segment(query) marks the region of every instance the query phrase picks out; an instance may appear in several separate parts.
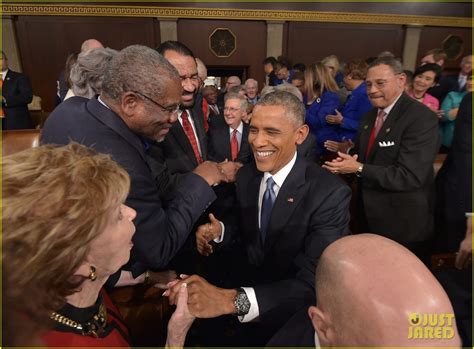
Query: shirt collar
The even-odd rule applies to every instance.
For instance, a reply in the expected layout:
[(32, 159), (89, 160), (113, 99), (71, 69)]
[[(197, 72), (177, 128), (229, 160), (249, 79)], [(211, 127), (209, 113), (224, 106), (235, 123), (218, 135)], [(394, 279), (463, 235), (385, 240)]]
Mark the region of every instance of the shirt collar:
[(402, 92), (395, 100), (392, 104), (383, 109), (384, 113), (385, 111), (384, 121), (385, 119), (389, 114), (391, 110), (392, 110), (394, 106), (400, 98), (402, 96), (403, 92), (402, 90)]
[[(241, 121), (239, 125), (236, 129), (240, 135), (241, 134), (243, 133), (243, 122)], [(229, 131), (231, 135), (232, 135), (232, 134), (234, 130), (232, 127), (229, 127)]]
[(10, 69), (6, 69), (8, 70), (2, 71), (2, 80), (5, 80), (7, 74), (9, 70)]
[(268, 172), (264, 172), (264, 181), (266, 184), (267, 178), (272, 177), (274, 181), (278, 186), (280, 188), (281, 188), (285, 180), (292, 169), (296, 161), (297, 156), (297, 152), (295, 150), (295, 153), (293, 157), (284, 167), (279, 170), (276, 174), (272, 175)]

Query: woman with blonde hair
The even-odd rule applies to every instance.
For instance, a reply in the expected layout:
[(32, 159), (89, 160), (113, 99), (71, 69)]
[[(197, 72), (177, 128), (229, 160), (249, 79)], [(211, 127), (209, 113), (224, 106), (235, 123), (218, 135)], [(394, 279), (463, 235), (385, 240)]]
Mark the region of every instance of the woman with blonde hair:
[[(48, 346), (129, 346), (128, 331), (103, 287), (108, 278), (129, 260), (135, 228), (133, 221), (137, 213), (123, 203), (128, 194), (130, 183), (128, 173), (107, 155), (97, 154), (93, 149), (73, 143), (64, 147), (42, 146), (14, 154), (3, 159), (3, 200), (2, 204), (3, 244), (2, 264), (4, 276), (4, 294), (11, 303), (10, 312), (4, 313), (3, 323), (10, 322), (2, 343), (21, 343), (25, 333), (18, 333), (16, 325), (22, 327), (24, 321), (38, 324), (37, 329), (44, 329), (25, 337), (35, 337)], [(187, 332), (194, 319), (187, 309), (187, 291), (184, 286), (180, 293), (180, 304), (170, 320), (167, 346), (182, 346)], [(33, 338), (32, 343), (38, 342)]]
[(305, 89), (306, 93), (304, 97), (304, 103), (306, 107), (306, 122), (309, 126), (312, 133), (316, 138), (317, 143), (316, 154), (321, 156), (325, 151), (324, 142), (329, 139), (333, 139), (336, 132), (336, 126), (328, 123), (326, 120), (326, 115), (333, 114), (339, 106), (338, 87), (336, 83), (331, 75), (329, 70), (320, 62), (315, 64), (311, 64), (305, 72)]

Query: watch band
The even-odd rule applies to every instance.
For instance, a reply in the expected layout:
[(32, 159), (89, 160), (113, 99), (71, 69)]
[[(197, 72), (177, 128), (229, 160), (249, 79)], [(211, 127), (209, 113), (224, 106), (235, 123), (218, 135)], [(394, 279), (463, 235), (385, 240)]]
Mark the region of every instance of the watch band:
[(237, 290), (237, 294), (234, 300), (234, 304), (236, 311), (235, 315), (240, 316), (247, 315), (250, 309), (250, 302), (246, 293), (242, 288), (238, 288)]

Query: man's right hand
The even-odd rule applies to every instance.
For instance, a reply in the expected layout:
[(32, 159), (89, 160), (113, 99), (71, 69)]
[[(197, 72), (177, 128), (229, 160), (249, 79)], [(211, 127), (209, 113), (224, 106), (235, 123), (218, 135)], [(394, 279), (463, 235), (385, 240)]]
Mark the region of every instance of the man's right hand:
[(201, 255), (208, 256), (213, 253), (213, 247), (209, 242), (215, 239), (220, 237), (222, 233), (221, 225), (219, 221), (215, 218), (212, 212), (209, 216), (210, 223), (204, 224), (198, 227), (196, 234), (196, 243), (198, 251)]
[(211, 186), (218, 184), (221, 180), (223, 176), (219, 167), (217, 163), (210, 161), (206, 161), (197, 166), (192, 172), (200, 176)]

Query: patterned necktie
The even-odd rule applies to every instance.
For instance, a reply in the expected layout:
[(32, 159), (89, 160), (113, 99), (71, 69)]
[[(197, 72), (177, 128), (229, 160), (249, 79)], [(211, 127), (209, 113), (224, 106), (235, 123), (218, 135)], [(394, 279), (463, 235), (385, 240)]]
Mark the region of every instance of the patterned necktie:
[(237, 132), (238, 132), (235, 128), (232, 133), (231, 142), (231, 155), (232, 161), (235, 161), (237, 158), (239, 149), (238, 147)]
[(375, 124), (370, 135), (370, 136), (367, 148), (366, 157), (367, 158), (370, 153), (371, 150), (377, 136), (384, 122), (385, 111), (383, 110), (379, 110), (375, 122)]
[(196, 137), (188, 117), (188, 114), (186, 110), (184, 110), (181, 115), (183, 129), (191, 145), (197, 161), (198, 163), (199, 164), (203, 162), (199, 150)]
[(268, 226), (272, 210), (276, 197), (273, 187), (275, 183), (272, 177), (268, 177), (266, 184), (267, 187), (264, 194), (262, 202), (261, 215), (261, 229), (260, 227), (261, 234), (261, 238), (263, 243), (265, 242)]

